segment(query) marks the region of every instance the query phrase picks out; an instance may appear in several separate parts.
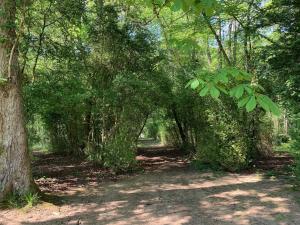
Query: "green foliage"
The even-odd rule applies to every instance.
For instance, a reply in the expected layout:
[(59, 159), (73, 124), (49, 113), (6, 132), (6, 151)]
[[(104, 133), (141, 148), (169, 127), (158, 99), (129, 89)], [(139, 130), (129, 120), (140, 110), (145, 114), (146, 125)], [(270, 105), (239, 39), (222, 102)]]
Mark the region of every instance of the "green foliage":
[(1, 73), (0, 75), (0, 85), (2, 85), (6, 83), (7, 82), (7, 78), (1, 77)]
[[(111, 168), (116, 171), (124, 171), (136, 167), (135, 152), (140, 133), (153, 137), (159, 136), (164, 143), (175, 145), (195, 156), (197, 161), (234, 171), (244, 168), (251, 160), (264, 152), (265, 147), (271, 146), (270, 135), (272, 129), (263, 115), (281, 116), (281, 111), (275, 101), (279, 103), (283, 110), (297, 111), (298, 99), (298, 42), (294, 35), (298, 32), (296, 17), (298, 13), (293, 2), (276, 1), (266, 5), (259, 1), (254, 2), (203, 0), (156, 0), (152, 1), (132, 0), (108, 2), (67, 0), (61, 1), (38, 0), (31, 3), (25, 14), (18, 12), (18, 25), (24, 18), (26, 27), (17, 31), (20, 36), (20, 64), (25, 76), (24, 92), (29, 142), (32, 146), (48, 146), (53, 151), (85, 157), (103, 166)], [(279, 46), (284, 46), (286, 41), (290, 47), (277, 50)], [(270, 44), (277, 36), (279, 43)], [(289, 104), (281, 100), (289, 98)], [(289, 19), (295, 22), (290, 24)]]
[(248, 165), (249, 151), (247, 144), (247, 140), (246, 135), (242, 133), (242, 129), (238, 123), (237, 120), (225, 114), (226, 112), (220, 108), (218, 109), (221, 110), (214, 115), (216, 116), (211, 115), (207, 118), (210, 125), (206, 129), (202, 131), (198, 145), (196, 151), (195, 159), (200, 162), (204, 163), (209, 164), (213, 167), (217, 167), (222, 168), (229, 171), (237, 171), (244, 168)]
[(201, 1), (189, 0), (173, 0), (175, 1), (170, 1), (172, 2), (170, 7), (172, 11), (174, 11), (175, 12), (180, 10), (187, 11), (191, 10), (192, 11), (196, 14), (202, 12), (207, 13), (205, 14), (211, 15), (214, 11), (217, 8), (218, 4), (216, 0), (205, 0)]
[(30, 207), (30, 208), (36, 205), (40, 202), (40, 197), (37, 193), (33, 193), (29, 192), (28, 193), (22, 194), (14, 193), (7, 196), (7, 197), (1, 204), (3, 208), (17, 208)]
[(130, 140), (130, 138), (127, 133), (129, 131), (125, 128), (124, 128), (118, 132), (113, 140), (112, 140), (108, 143), (107, 144), (104, 150), (100, 153), (102, 158), (103, 166), (110, 168), (118, 172), (121, 171), (126, 171), (134, 169), (136, 167), (135, 152), (135, 140)]
[[(240, 108), (245, 107), (247, 112), (251, 112), (255, 109), (257, 105), (261, 106), (266, 112), (270, 112), (278, 117), (281, 114), (279, 108), (268, 96), (264, 95), (259, 92), (265, 89), (259, 85), (252, 84), (251, 79), (251, 75), (241, 70), (234, 68), (225, 68), (213, 73), (206, 71), (198, 71), (198, 77), (193, 79), (187, 83), (186, 87), (190, 86), (193, 90), (200, 90), (199, 95), (202, 97), (206, 96), (209, 93), (212, 98), (217, 99), (219, 98), (221, 92), (225, 94), (228, 94), (236, 99), (244, 98), (238, 101), (238, 107)], [(234, 83), (242, 83), (237, 85)]]
[(213, 164), (205, 163), (199, 160), (193, 160), (191, 163), (192, 168), (193, 168), (200, 171), (207, 171), (209, 170), (218, 171), (222, 170), (222, 168), (216, 164)]
[[(167, 78), (157, 67), (157, 63), (164, 57), (157, 49), (157, 41), (147, 29), (127, 20), (120, 23), (118, 8), (112, 5), (85, 5), (90, 11), (80, 11), (81, 3), (65, 14), (63, 10), (73, 2), (58, 2), (53, 5), (41, 1), (33, 5), (31, 9), (33, 14), (41, 8), (58, 7), (64, 23), (56, 24), (48, 28), (43, 41), (43, 53), (39, 57), (46, 60), (36, 64), (36, 76), (34, 82), (29, 79), (24, 87), (24, 91), (30, 136), (30, 143), (36, 146), (48, 144), (51, 151), (85, 157), (101, 165), (117, 171), (130, 170), (131, 167), (135, 167), (135, 152), (138, 136), (145, 119), (156, 107), (159, 103), (167, 99), (169, 87)], [(29, 48), (26, 54), (35, 57), (37, 53)], [(33, 65), (28, 64), (25, 69), (30, 75)], [(37, 31), (42, 24), (36, 23), (32, 29)], [(80, 12), (85, 19), (84, 21), (77, 20)], [(57, 16), (50, 14), (49, 19)], [(27, 43), (34, 46), (36, 43)], [(63, 45), (56, 44), (62, 41)], [(25, 51), (29, 46), (24, 46)], [(62, 39), (66, 35), (66, 40)]]

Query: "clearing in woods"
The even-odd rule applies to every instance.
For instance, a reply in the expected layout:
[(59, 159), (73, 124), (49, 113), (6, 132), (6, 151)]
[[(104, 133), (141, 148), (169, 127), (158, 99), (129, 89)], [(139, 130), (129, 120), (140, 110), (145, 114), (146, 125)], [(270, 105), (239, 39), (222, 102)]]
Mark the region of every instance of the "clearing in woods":
[[(286, 180), (261, 173), (253, 172), (235, 173), (199, 172), (189, 166), (189, 162), (181, 152), (175, 149), (163, 147), (141, 148), (137, 157), (144, 171), (130, 174), (114, 174), (110, 171), (97, 168), (85, 162), (74, 159), (52, 155), (35, 154), (36, 159), (33, 166), (36, 179), (42, 190), (49, 195), (50, 203), (44, 202), (30, 209), (6, 210), (0, 212), (0, 224), (6, 225), (17, 224), (27, 225), (94, 224), (130, 225), (135, 224), (191, 224), (200, 225), (232, 224), (241, 225), (255, 224), (260, 225), (264, 224), (271, 225), (277, 224), (284, 225), (300, 225), (300, 218), (299, 195), (295, 192), (291, 191), (292, 187)], [(280, 162), (287, 163), (292, 159), (285, 156), (279, 156), (271, 161), (260, 164), (271, 164), (275, 160), (277, 166)]]

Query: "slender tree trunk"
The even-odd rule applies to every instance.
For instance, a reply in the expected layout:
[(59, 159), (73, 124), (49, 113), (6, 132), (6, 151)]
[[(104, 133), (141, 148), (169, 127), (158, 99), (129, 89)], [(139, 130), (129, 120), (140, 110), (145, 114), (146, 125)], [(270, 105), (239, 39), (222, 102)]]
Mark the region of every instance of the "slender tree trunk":
[[(218, 25), (219, 27), (218, 34), (221, 44), (221, 45), (219, 45), (218, 55), (219, 63), (219, 68), (222, 68), (223, 66), (223, 56), (221, 46), (222, 45), (223, 47), (222, 40), (222, 24), (220, 16), (218, 19)], [(225, 49), (224, 50), (225, 52)]]
[(233, 45), (233, 49), (232, 56), (233, 66), (235, 66), (237, 62), (237, 44), (238, 32), (239, 26), (235, 20), (234, 25), (234, 30)]
[(141, 135), (145, 127), (149, 117), (149, 114), (146, 115), (140, 130), (139, 131), (135, 142), (138, 142), (139, 138)]
[(283, 126), (284, 134), (287, 135), (288, 135), (288, 118), (287, 113), (288, 112), (284, 111), (283, 118)]
[(176, 124), (178, 128), (179, 132), (182, 142), (183, 146), (187, 146), (188, 142), (187, 141), (187, 137), (184, 131), (184, 129), (178, 117), (178, 116), (175, 106), (172, 106), (172, 111)]
[(231, 21), (228, 28), (228, 56), (231, 62), (232, 62), (232, 31), (233, 21)]
[(14, 26), (15, 22), (16, 5), (15, 1), (9, 0), (0, 0), (0, 8), (2, 12), (0, 19), (0, 35), (2, 40), (5, 40), (0, 43), (0, 75), (2, 79), (6, 79), (6, 81), (1, 81), (0, 86), (0, 201), (4, 199), (11, 192), (22, 194), (31, 190), (33, 186), (33, 182), (31, 174), (29, 153), (27, 146), (27, 138), (24, 124), (20, 80), (21, 80), (18, 68), (18, 59), (16, 35)]
[[(37, 69), (39, 59), (42, 53), (43, 42), (45, 35), (46, 25), (47, 19), (47, 15), (45, 12), (43, 19), (43, 27), (42, 25), (41, 33), (39, 35), (38, 47), (36, 55), (33, 66), (32, 75), (32, 81), (34, 81), (36, 76), (36, 67)], [(49, 11), (51, 7), (51, 3), (48, 9), (48, 11)]]
[(212, 25), (210, 20), (204, 13), (202, 14), (209, 28), (215, 37), (216, 41), (217, 41), (220, 52), (222, 53), (226, 63), (229, 65), (231, 65), (231, 62), (226, 52), (222, 43), (222, 40), (217, 33), (217, 32)]
[(249, 39), (248, 35), (248, 31), (246, 29), (244, 32), (244, 41), (243, 39), (244, 45), (244, 52), (245, 58), (244, 56), (245, 62), (245, 70), (248, 72), (250, 72), (250, 53), (248, 47), (248, 39)]
[(208, 35), (206, 39), (206, 43), (207, 47), (206, 45), (207, 49), (206, 47), (207, 58), (209, 66), (211, 66), (212, 62), (212, 58), (211, 53), (209, 41), (209, 37)]

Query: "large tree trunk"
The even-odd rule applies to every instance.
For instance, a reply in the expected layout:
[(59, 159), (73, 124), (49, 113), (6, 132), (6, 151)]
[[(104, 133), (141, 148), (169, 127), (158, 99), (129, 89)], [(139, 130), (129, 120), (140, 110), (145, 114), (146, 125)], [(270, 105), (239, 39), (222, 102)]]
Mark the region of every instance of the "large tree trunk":
[(33, 186), (30, 165), (30, 160), (27, 145), (27, 139), (24, 124), (20, 80), (20, 75), (18, 69), (18, 59), (17, 46), (15, 27), (15, 19), (16, 5), (15, 1), (9, 0), (0, 0), (0, 7), (1, 11), (0, 18), (0, 36), (2, 41), (0, 41), (0, 75), (1, 79), (0, 84), (0, 201), (4, 199), (6, 195), (13, 192), (20, 194), (30, 191)]

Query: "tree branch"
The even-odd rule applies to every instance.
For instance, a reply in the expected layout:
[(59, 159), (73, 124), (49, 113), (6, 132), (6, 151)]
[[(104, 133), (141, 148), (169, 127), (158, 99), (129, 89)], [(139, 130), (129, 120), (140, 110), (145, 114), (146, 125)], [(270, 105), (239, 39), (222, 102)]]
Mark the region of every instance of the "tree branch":
[(210, 20), (209, 19), (205, 14), (206, 13), (202, 13), (203, 16), (205, 20), (211, 31), (214, 35), (220, 49), (228, 65), (231, 65), (231, 62), (226, 52), (220, 39), (220, 38), (211, 24)]

